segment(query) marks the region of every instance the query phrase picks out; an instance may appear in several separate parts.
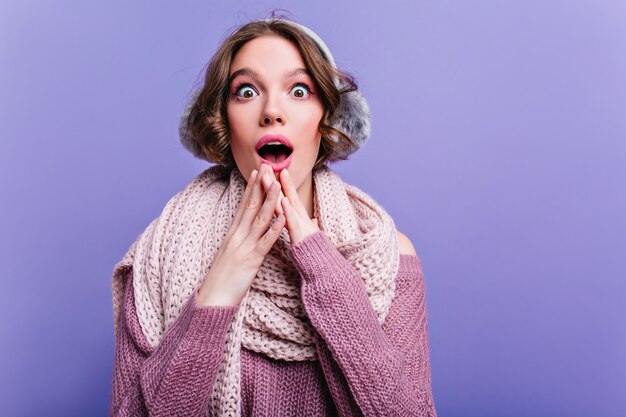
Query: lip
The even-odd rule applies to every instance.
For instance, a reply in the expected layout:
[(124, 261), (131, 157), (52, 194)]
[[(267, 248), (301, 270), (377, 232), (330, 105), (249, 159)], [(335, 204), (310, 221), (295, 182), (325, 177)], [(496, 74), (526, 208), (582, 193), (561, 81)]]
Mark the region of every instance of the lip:
[(289, 147), (293, 152), (293, 146), (287, 137), (279, 134), (266, 134), (260, 138), (256, 145), (255, 150), (257, 153), (259, 149), (266, 144), (272, 142), (277, 141), (284, 145)]
[[(288, 168), (292, 160), (293, 154), (293, 146), (287, 137), (279, 134), (268, 134), (261, 137), (255, 146), (255, 150), (259, 159), (260, 163), (265, 163), (269, 165), (274, 172), (279, 172), (284, 169)], [(279, 142), (284, 145), (290, 148), (292, 152), (286, 159), (278, 163), (269, 161), (265, 159), (258, 155), (258, 151), (261, 147), (270, 142)]]

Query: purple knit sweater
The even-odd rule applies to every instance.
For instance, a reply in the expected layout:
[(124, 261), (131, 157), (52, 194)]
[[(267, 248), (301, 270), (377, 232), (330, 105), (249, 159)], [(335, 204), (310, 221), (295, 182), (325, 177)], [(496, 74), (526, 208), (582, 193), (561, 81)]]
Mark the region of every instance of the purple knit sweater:
[[(289, 250), (290, 254), (302, 278), (301, 295), (305, 309), (316, 332), (316, 344), (319, 361), (291, 362), (275, 360), (241, 347), (241, 384), (242, 416), (437, 416), (432, 398), (424, 281), (419, 258), (413, 255), (401, 255), (395, 294), (389, 313), (382, 327), (378, 322), (358, 273), (323, 232), (316, 232)], [(223, 342), (229, 326), (239, 307), (209, 307), (198, 305), (196, 292), (188, 301), (177, 320), (170, 326), (156, 350), (150, 347), (140, 327), (135, 308), (131, 271), (128, 275), (124, 305), (119, 319), (115, 352), (110, 416), (207, 416), (210, 391), (222, 357)]]

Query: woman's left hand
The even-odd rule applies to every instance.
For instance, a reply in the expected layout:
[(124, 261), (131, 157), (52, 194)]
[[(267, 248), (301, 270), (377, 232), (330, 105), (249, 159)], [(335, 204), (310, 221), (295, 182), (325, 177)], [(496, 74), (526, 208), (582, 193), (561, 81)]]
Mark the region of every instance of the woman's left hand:
[(282, 197), (281, 203), (286, 219), (286, 225), (290, 238), (292, 246), (297, 244), (310, 235), (320, 230), (316, 218), (310, 219), (306, 209), (301, 201), (287, 169), (283, 169), (280, 174), (280, 181), (282, 190), (286, 197)]

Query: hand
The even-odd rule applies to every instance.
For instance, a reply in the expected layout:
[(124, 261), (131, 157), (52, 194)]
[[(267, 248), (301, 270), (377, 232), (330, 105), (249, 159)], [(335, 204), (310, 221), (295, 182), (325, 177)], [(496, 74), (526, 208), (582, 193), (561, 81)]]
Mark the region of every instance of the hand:
[(307, 211), (300, 199), (294, 184), (287, 169), (283, 169), (280, 174), (280, 181), (283, 193), (287, 196), (281, 198), (281, 203), (286, 219), (286, 224), (292, 245), (296, 245), (310, 235), (320, 230), (318, 223), (316, 218), (310, 219)]
[(265, 164), (260, 167), (258, 173), (255, 169), (251, 174), (240, 205), (237, 210), (231, 226), (215, 257), (214, 261), (201, 286), (198, 291), (198, 304), (206, 306), (225, 306), (239, 304), (247, 292), (265, 257), (278, 238), (285, 224), (285, 218), (284, 214), (279, 214), (274, 222), (270, 225), (280, 194), (280, 184), (276, 181), (265, 191), (261, 180), (266, 173), (271, 171), (270, 167)]

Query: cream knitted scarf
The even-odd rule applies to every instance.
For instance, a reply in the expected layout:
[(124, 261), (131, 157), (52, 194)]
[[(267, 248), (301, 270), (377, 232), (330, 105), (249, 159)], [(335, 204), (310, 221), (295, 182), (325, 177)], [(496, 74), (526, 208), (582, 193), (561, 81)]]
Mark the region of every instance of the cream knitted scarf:
[[(238, 170), (215, 165), (201, 173), (167, 203), (160, 216), (153, 220), (133, 244), (114, 270), (112, 283), (115, 332), (123, 299), (126, 273), (132, 268), (136, 310), (142, 330), (151, 346), (156, 349), (168, 327), (178, 318), (183, 307), (202, 282), (230, 226), (243, 195), (246, 184)], [(285, 228), (276, 243), (266, 256), (227, 333), (222, 363), (213, 387), (210, 402), (211, 416), (240, 416), (240, 346), (275, 359), (291, 361), (317, 360), (314, 333), (300, 298), (300, 277), (288, 254), (289, 236)], [(325, 166), (313, 172), (314, 209), (320, 228), (361, 276), (372, 306), (381, 324), (388, 313), (395, 290), (394, 280), (399, 267), (399, 251), (393, 219), (372, 198), (357, 188), (343, 182), (336, 173)]]

